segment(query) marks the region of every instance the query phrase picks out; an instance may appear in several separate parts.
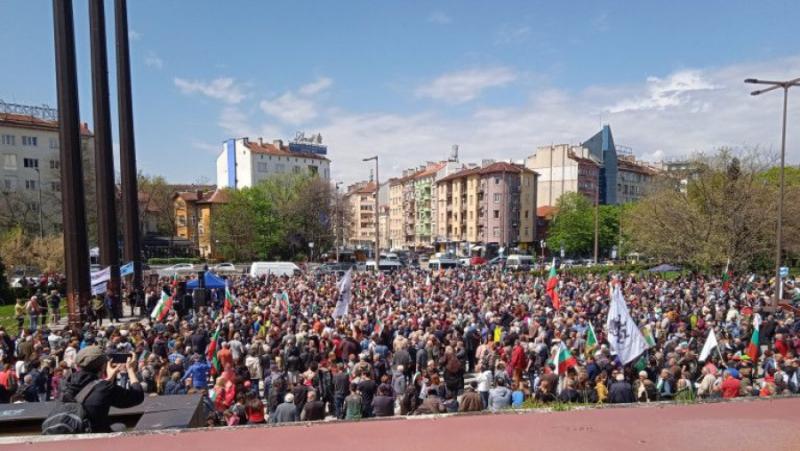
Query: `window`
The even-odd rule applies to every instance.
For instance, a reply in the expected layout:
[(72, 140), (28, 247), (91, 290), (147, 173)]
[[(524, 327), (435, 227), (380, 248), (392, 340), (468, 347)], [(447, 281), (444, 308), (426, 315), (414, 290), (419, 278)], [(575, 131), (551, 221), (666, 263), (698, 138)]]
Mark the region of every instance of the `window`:
[(0, 142), (4, 145), (12, 146), (15, 145), (15, 136), (10, 134), (3, 134), (0, 138)]
[(499, 176), (494, 178), (495, 184), (499, 184), (500, 180)]
[(52, 181), (51, 184), (51, 190), (55, 192), (59, 192), (61, 191), (60, 186), (60, 182), (56, 181)]
[(32, 190), (35, 190), (36, 188), (36, 181), (34, 180), (27, 180), (25, 181), (26, 189)]
[(5, 154), (4, 157), (3, 161), (3, 165), (4, 169), (9, 170), (16, 170), (17, 168), (17, 156), (14, 154)]
[(39, 167), (38, 163), (38, 159), (30, 158), (24, 158), (24, 167), (27, 168), (37, 168)]
[(260, 172), (268, 172), (268, 164), (266, 163), (259, 163), (261, 162), (257, 163), (257, 171)]
[(493, 237), (499, 237), (500, 234), (499, 231), (500, 228), (498, 227), (493, 227)]
[(499, 203), (501, 200), (501, 194), (499, 193), (495, 193), (494, 196), (494, 201), (495, 203)]
[(60, 169), (60, 161), (58, 160), (50, 160), (50, 169)]
[(293, 169), (293, 173), (298, 174), (299, 174), (301, 170), (300, 166), (294, 166)]
[(22, 145), (25, 146), (37, 146), (37, 137), (26, 136), (22, 136)]
[(3, 191), (7, 192), (16, 191), (17, 182), (16, 178), (12, 177), (8, 177), (3, 180), (3, 187), (2, 185)]
[(49, 138), (49, 148), (52, 149), (58, 149), (59, 147), (57, 138)]
[(280, 163), (278, 164), (276, 164), (276, 172), (277, 172), (281, 173), (285, 171), (285, 165)]
[(34, 212), (38, 212), (39, 208), (39, 204), (36, 202), (28, 202), (27, 204), (30, 210)]
[(525, 236), (529, 235), (529, 229), (530, 228), (526, 227), (524, 229), (524, 234)]
[(499, 218), (499, 210), (493, 210), (493, 217), (495, 218)]
[(526, 219), (530, 218), (529, 217), (529, 211), (527, 210), (525, 210), (524, 217)]

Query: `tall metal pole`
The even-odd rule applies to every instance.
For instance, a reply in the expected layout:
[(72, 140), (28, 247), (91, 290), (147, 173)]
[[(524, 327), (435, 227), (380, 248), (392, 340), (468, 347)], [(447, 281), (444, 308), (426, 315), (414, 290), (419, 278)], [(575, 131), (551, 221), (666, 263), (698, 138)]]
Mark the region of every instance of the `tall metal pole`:
[(120, 280), (118, 241), (114, 168), (111, 131), (109, 96), (104, 0), (89, 0), (92, 83), (93, 93), (93, 109), (95, 133), (96, 198), (98, 217), (98, 233), (99, 261), (102, 266), (110, 266), (111, 271), (108, 290), (115, 298), (119, 296)]
[(41, 173), (40, 168), (36, 167), (35, 170), (37, 172), (38, 200), (38, 210), (39, 232), (40, 238), (44, 238), (43, 212), (42, 197)]
[(80, 127), (72, 2), (71, 0), (53, 0), (56, 69), (58, 104), (62, 194), (62, 213), (64, 236), (65, 267), (67, 287), (68, 318), (70, 327), (74, 329), (80, 328), (82, 324), (82, 313), (88, 305), (90, 293), (89, 267), (82, 164)]
[(375, 254), (376, 268), (378, 267), (380, 258), (380, 233), (379, 220), (380, 216), (379, 209), (379, 193), (380, 187), (378, 169), (378, 157), (376, 154), (375, 159), (375, 181), (376, 185), (375, 198)]
[(124, 224), (124, 250), (125, 260), (133, 262), (134, 267), (133, 284), (133, 290), (139, 294), (142, 285), (139, 216), (137, 174), (133, 128), (133, 119), (131, 93), (130, 65), (126, 0), (115, 0), (115, 20), (118, 104), (122, 203)]
[(779, 197), (777, 217), (777, 233), (776, 256), (776, 281), (775, 292), (773, 300), (773, 309), (777, 309), (782, 291), (782, 280), (780, 272), (782, 253), (782, 224), (784, 197), (785, 188), (784, 183), (785, 154), (787, 113), (789, 84), (783, 86), (784, 93), (782, 131), (779, 182)]
[(598, 262), (599, 248), (599, 177), (596, 184), (594, 208), (594, 261), (595, 265)]

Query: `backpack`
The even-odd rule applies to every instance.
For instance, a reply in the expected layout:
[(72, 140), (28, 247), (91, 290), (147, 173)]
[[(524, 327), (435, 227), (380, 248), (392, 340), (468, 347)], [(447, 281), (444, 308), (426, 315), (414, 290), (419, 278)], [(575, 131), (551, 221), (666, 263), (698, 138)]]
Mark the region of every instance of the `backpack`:
[(83, 406), (86, 399), (93, 390), (102, 380), (99, 379), (91, 382), (81, 389), (77, 395), (74, 402), (63, 402), (59, 403), (42, 423), (42, 435), (68, 434), (91, 433), (91, 426)]

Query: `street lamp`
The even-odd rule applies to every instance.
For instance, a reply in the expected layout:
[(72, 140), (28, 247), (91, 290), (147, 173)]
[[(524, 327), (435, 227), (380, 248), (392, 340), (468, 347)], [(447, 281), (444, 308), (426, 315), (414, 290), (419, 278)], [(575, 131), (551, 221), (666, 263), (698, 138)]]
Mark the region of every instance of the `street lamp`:
[(339, 263), (340, 261), (340, 240), (342, 232), (341, 227), (343, 221), (340, 201), (339, 192), (339, 188), (342, 182), (335, 182), (335, 218), (336, 224), (334, 224), (335, 243), (336, 262)]
[(780, 274), (782, 251), (782, 223), (784, 196), (784, 178), (785, 156), (786, 132), (788, 97), (788, 91), (790, 87), (796, 86), (800, 86), (800, 78), (786, 81), (772, 81), (749, 78), (743, 81), (749, 84), (757, 84), (768, 85), (769, 87), (751, 92), (751, 95), (756, 96), (772, 91), (782, 87), (784, 93), (783, 102), (783, 113), (779, 181), (779, 193), (777, 223), (775, 270), (776, 281), (775, 292), (773, 299), (773, 309), (777, 309), (782, 286), (781, 274)]
[(44, 238), (43, 217), (42, 206), (43, 208), (42, 201), (42, 197), (41, 174), (40, 170), (38, 166), (33, 169), (37, 172), (37, 176), (38, 182), (37, 180), (38, 192), (38, 212), (39, 230), (40, 238)]
[(374, 217), (375, 225), (375, 246), (374, 255), (376, 266), (379, 265), (379, 257), (380, 259), (379, 251), (380, 247), (379, 226), (378, 216), (379, 214), (379, 189), (378, 164), (378, 157), (376, 154), (375, 156), (363, 159), (364, 162), (375, 160), (375, 186), (376, 184), (375, 197)]

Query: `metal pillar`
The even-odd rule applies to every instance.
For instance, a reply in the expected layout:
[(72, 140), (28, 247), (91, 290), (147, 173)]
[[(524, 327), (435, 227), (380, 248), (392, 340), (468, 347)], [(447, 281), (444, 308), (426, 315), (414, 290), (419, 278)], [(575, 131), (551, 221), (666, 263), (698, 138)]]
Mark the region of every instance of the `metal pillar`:
[(134, 266), (133, 289), (137, 292), (141, 290), (142, 284), (139, 215), (137, 173), (133, 127), (133, 119), (131, 93), (130, 64), (127, 15), (127, 0), (115, 0), (115, 20), (118, 104), (122, 205), (124, 225), (124, 256), (127, 261), (132, 261)]
[(64, 235), (65, 269), (67, 284), (67, 300), (69, 311), (69, 326), (78, 329), (82, 323), (82, 312), (87, 308), (90, 294), (89, 266), (83, 180), (79, 110), (75, 51), (72, 0), (53, 0), (53, 8), (57, 89), (58, 101), (62, 196), (62, 212)]
[(104, 0), (89, 0), (91, 58), (95, 139), (96, 191), (99, 256), (100, 264), (112, 268), (107, 290), (118, 298), (120, 286), (119, 257), (117, 231), (116, 201), (110, 115)]

